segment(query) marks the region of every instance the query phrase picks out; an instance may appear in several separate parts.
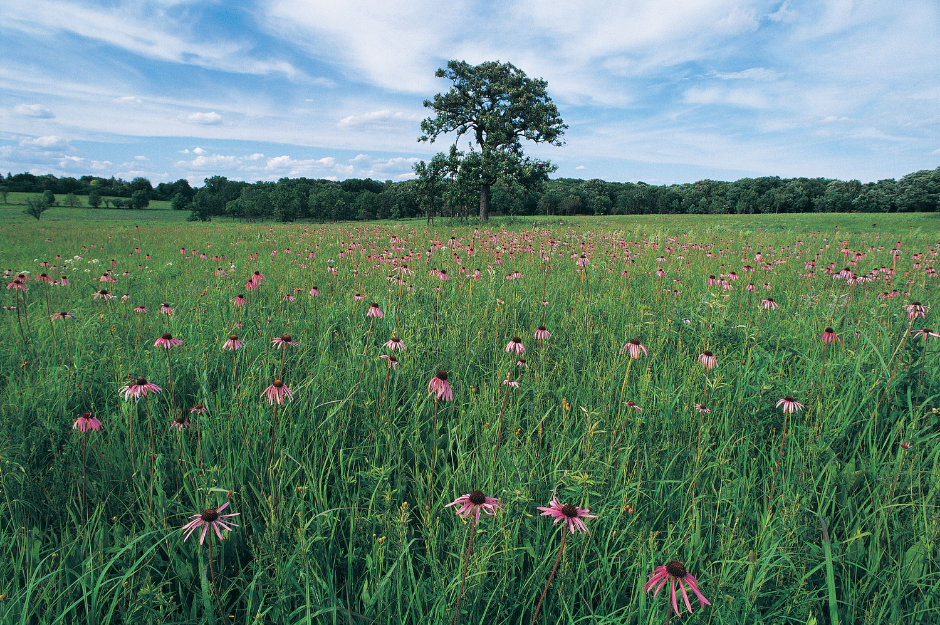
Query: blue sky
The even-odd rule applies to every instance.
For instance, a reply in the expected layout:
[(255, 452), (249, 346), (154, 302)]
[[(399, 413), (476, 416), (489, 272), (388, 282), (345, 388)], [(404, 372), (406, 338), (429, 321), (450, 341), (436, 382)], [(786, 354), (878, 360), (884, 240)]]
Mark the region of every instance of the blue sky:
[(282, 177), (408, 179), (412, 164), (448, 147), (447, 141), (419, 145), (420, 121), (430, 113), (421, 103), (451, 85), (433, 74), (450, 59), (511, 62), (532, 77), (542, 77), (568, 126), (565, 147), (528, 146), (527, 153), (558, 163), (558, 176), (660, 184), (765, 175), (827, 177), (873, 181), (940, 166), (940, 3), (935, 0), (821, 0), (817, 2), (744, 0), (630, 0), (549, 4), (534, 0), (473, 1), (259, 0), (4, 0), (0, 5), (0, 171), (150, 178), (154, 183), (186, 178), (196, 185), (215, 173), (242, 180), (275, 180)]

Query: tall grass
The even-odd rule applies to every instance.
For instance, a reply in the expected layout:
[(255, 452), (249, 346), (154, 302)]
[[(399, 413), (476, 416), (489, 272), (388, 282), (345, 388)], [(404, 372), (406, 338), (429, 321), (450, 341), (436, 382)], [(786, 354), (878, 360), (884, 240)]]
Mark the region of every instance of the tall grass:
[[(528, 623), (559, 551), (560, 534), (537, 510), (553, 497), (591, 510), (590, 533), (570, 536), (537, 621), (547, 623), (662, 623), (668, 601), (641, 593), (655, 566), (681, 559), (713, 605), (687, 618), (702, 623), (937, 623), (940, 455), (937, 348), (905, 338), (909, 330), (935, 324), (933, 312), (911, 324), (904, 307), (914, 300), (935, 306), (937, 281), (923, 271), (937, 258), (936, 219), (925, 216), (837, 216), (691, 219), (548, 220), (482, 227), (407, 224), (349, 225), (116, 224), (24, 222), (5, 231), (3, 269), (70, 278), (68, 288), (27, 282), (26, 309), (2, 311), (0, 471), (0, 622), (440, 623), (453, 621), (469, 526), (443, 505), (476, 488), (501, 499), (506, 508), (477, 527), (460, 605), (460, 623)], [(229, 500), (240, 526), (211, 552), (179, 531), (191, 516)], [(854, 273), (888, 267), (897, 241), (902, 249), (893, 280), (849, 286), (821, 271), (831, 262), (846, 267), (842, 248), (863, 253)], [(286, 332), (301, 344), (284, 353), (283, 378), (295, 397), (276, 410), (260, 395), (279, 374), (282, 354), (270, 342)], [(82, 437), (70, 424), (87, 410), (103, 421), (87, 448), (86, 520), (82, 510)], [(437, 405), (438, 437), (433, 438), (435, 407), (427, 382), (440, 369), (447, 370), (455, 401)], [(162, 393), (126, 403), (117, 390), (140, 376), (164, 388)], [(395, 333), (408, 345), (385, 384), (384, 342)], [(807, 408), (790, 418), (777, 471), (784, 416), (774, 404), (789, 394)], [(208, 408), (180, 438), (171, 405), (186, 413), (199, 402)], [(515, 335), (528, 347), (529, 369), (519, 370), (503, 349)], [(695, 359), (707, 348), (719, 359), (704, 388), (708, 413), (699, 421), (706, 372)], [(637, 337), (650, 353), (631, 364), (620, 349)], [(415, 272), (404, 288), (386, 280), (403, 261)], [(731, 291), (706, 286), (706, 277), (738, 273)], [(829, 325), (841, 339), (824, 356), (819, 334)], [(152, 345), (166, 331), (184, 344), (167, 352)], [(105, 303), (91, 296), (103, 286), (130, 299)], [(47, 323), (46, 289), (52, 311), (73, 311), (78, 317)], [(151, 480), (147, 410), (154, 421), (154, 466)], [(246, 343), (234, 354), (221, 348), (231, 333)], [(257, 292), (243, 288), (255, 270), (266, 276)], [(543, 322), (553, 336), (539, 346), (532, 333)], [(770, 295), (781, 305), (778, 311), (758, 310), (759, 300)], [(98, 282), (113, 257), (116, 284)], [(877, 294), (894, 288), (911, 294), (879, 301)], [(384, 319), (366, 318), (370, 302), (381, 305)], [(522, 385), (504, 395), (508, 370)], [(591, 261), (582, 275), (574, 261), (583, 252)], [(621, 410), (621, 394), (643, 410)], [(448, 282), (430, 275), (431, 268), (447, 269)], [(773, 290), (745, 291), (750, 280)], [(816, 277), (802, 277), (814, 257)]]

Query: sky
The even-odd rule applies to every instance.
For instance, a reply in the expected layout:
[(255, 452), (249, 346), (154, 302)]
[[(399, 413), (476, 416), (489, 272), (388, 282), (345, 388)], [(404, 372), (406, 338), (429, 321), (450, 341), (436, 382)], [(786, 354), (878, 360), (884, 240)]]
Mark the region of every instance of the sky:
[(874, 181), (940, 166), (940, 3), (936, 0), (646, 0), (549, 3), (533, 0), (414, 0), (405, 3), (356, 0), (5, 0), (0, 5), (0, 172), (151, 179), (155, 183), (186, 178), (196, 187), (213, 174), (250, 182), (290, 177), (397, 180), (413, 178), (412, 165), (450, 147), (452, 136), (419, 144), (420, 121), (432, 114), (422, 103), (452, 86), (433, 74), (449, 60), (510, 62), (531, 77), (543, 79), (568, 128), (563, 147), (527, 144), (525, 153), (557, 164), (555, 176), (664, 184), (761, 176), (825, 177)]

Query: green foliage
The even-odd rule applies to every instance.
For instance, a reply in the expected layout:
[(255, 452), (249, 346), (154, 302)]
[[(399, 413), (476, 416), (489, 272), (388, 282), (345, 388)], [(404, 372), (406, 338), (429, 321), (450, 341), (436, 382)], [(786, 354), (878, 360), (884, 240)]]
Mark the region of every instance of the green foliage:
[(87, 200), (89, 206), (93, 208), (97, 208), (101, 205), (102, 201), (101, 197), (97, 190), (93, 190), (89, 192)]
[[(37, 276), (50, 259), (73, 283), (59, 288), (31, 279), (27, 293), (6, 289), (0, 357), (4, 398), (0, 448), (0, 622), (219, 622), (212, 577), (229, 621), (241, 623), (452, 623), (469, 526), (443, 505), (476, 487), (502, 500), (507, 509), (482, 520), (475, 535), (460, 623), (528, 623), (559, 548), (559, 530), (537, 512), (553, 495), (596, 513), (588, 534), (570, 535), (542, 611), (548, 623), (646, 624), (665, 621), (667, 599), (641, 593), (653, 567), (678, 558), (696, 575), (712, 605), (682, 623), (930, 623), (940, 591), (936, 540), (940, 534), (938, 451), (940, 374), (936, 346), (908, 337), (937, 313), (936, 285), (912, 255), (936, 253), (935, 215), (864, 215), (712, 215), (500, 218), (486, 228), (423, 225), (183, 224), (180, 211), (102, 211), (62, 208), (71, 221), (22, 221), (2, 231), (7, 266)], [(239, 527), (210, 551), (179, 531), (191, 515), (229, 501)], [(855, 272), (891, 267), (896, 241), (904, 251), (888, 281), (850, 285), (821, 274), (830, 261), (844, 266), (843, 247), (863, 253)], [(402, 258), (434, 248), (427, 265), (448, 270), (452, 280), (443, 283), (412, 260), (411, 290), (389, 282), (390, 257)], [(428, 379), (442, 367), (449, 372), (455, 398), (436, 407), (426, 390)], [(295, 399), (276, 410), (259, 396), (276, 376), (285, 379)], [(142, 375), (164, 392), (126, 403), (117, 390)], [(129, 293), (127, 302), (91, 299), (113, 257), (114, 293)], [(408, 343), (398, 368), (388, 371), (381, 344), (394, 333)], [(77, 414), (92, 409), (104, 427), (86, 436), (70, 428)], [(807, 406), (786, 425), (774, 402), (789, 393)], [(512, 336), (523, 337), (529, 368), (522, 371), (503, 349)], [(705, 287), (706, 276), (735, 270), (742, 276), (731, 291)], [(255, 270), (266, 277), (242, 309), (231, 302)], [(908, 321), (904, 306), (916, 298), (933, 309), (925, 320)], [(704, 348), (715, 351), (720, 365), (706, 376), (695, 358)], [(636, 336), (649, 354), (633, 362), (619, 348)], [(165, 353), (153, 341), (167, 331), (184, 344)], [(300, 345), (276, 351), (270, 339), (289, 332)], [(842, 339), (825, 349), (817, 336), (829, 324)], [(368, 301), (378, 301), (386, 316), (372, 321), (364, 315)], [(585, 249), (592, 263), (581, 274), (570, 255)], [(749, 278), (774, 288), (757, 296), (742, 288)], [(237, 353), (220, 348), (232, 332), (246, 343)], [(770, 269), (741, 273), (759, 251)], [(876, 294), (895, 286), (911, 296), (880, 301)], [(543, 323), (553, 336), (540, 344), (530, 337)], [(761, 310), (758, 299), (770, 294), (781, 310)], [(817, 259), (817, 278), (801, 277), (808, 259)], [(317, 284), (321, 296), (283, 297)], [(193, 424), (181, 433), (170, 423), (181, 414)], [(475, 282), (459, 271), (480, 266), (484, 275)], [(75, 319), (48, 320), (57, 309), (73, 312)], [(691, 407), (704, 398), (712, 412), (701, 416)], [(522, 386), (502, 385), (509, 370)], [(209, 407), (205, 414), (188, 413), (197, 402)], [(621, 406), (625, 398), (644, 408), (639, 412)], [(87, 502), (80, 503), (84, 463)]]

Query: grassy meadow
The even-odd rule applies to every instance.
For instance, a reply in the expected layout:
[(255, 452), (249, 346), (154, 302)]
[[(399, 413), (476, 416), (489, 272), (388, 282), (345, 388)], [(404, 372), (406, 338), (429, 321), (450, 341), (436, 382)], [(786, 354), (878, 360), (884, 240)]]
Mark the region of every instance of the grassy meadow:
[[(0, 205), (1, 269), (6, 270), (0, 346), (0, 623), (254, 623), (263, 624), (530, 623), (550, 577), (536, 623), (588, 624), (939, 623), (940, 371), (935, 337), (920, 331), (935, 325), (939, 218), (934, 215), (796, 215), (498, 219), (479, 227), (447, 222), (296, 224), (187, 223), (175, 212), (52, 208), (38, 221)], [(642, 588), (656, 567), (682, 561), (711, 605), (677, 591), (681, 619), (672, 610), (669, 584), (655, 597)], [(445, 505), (474, 490), (501, 501), (475, 524)], [(553, 498), (594, 515), (577, 534), (540, 513)], [(183, 526), (231, 513), (232, 531), (185, 536)], [(453, 399), (428, 391), (444, 370)], [(102, 427), (81, 432), (72, 425), (89, 411)], [(278, 379), (291, 394), (272, 404)], [(393, 353), (385, 344), (395, 335), (407, 348)], [(506, 353), (517, 336), (526, 353)]]

